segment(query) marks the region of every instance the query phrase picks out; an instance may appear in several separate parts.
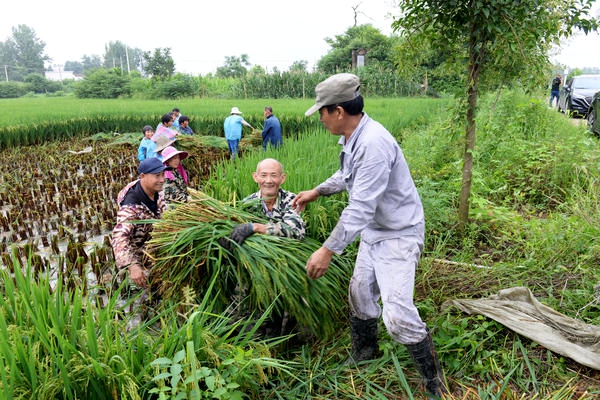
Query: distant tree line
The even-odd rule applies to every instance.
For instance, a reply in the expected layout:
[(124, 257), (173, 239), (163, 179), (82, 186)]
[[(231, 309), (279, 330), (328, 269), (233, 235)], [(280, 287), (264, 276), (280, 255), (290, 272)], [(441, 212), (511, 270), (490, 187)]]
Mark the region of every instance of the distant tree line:
[[(5, 66), (5, 80), (0, 80), (0, 98), (10, 98), (36, 94), (57, 95), (74, 94), (81, 98), (102, 98), (131, 97), (148, 99), (159, 98), (209, 97), (213, 96), (237, 98), (293, 98), (312, 97), (317, 83), (329, 75), (339, 72), (354, 72), (362, 77), (364, 89), (372, 96), (404, 96), (418, 94), (432, 95), (454, 93), (464, 87), (460, 73), (447, 67), (448, 56), (441, 51), (428, 50), (420, 53), (410, 72), (400, 67), (404, 56), (398, 49), (406, 46), (406, 38), (401, 35), (385, 36), (370, 24), (348, 27), (347, 32), (325, 39), (331, 50), (319, 60), (313, 71), (309, 71), (305, 60), (294, 61), (287, 71), (280, 71), (276, 68), (268, 72), (260, 65), (252, 65), (247, 54), (227, 56), (223, 65), (217, 68), (215, 73), (199, 76), (177, 73), (170, 48), (158, 48), (151, 52), (129, 47), (120, 41), (110, 42), (106, 45), (103, 57), (95, 55), (84, 55), (80, 61), (67, 61), (64, 66), (54, 66), (73, 73), (82, 80), (64, 79), (60, 82), (48, 81), (44, 75), (45, 69), (53, 69), (47, 63), (51, 60), (44, 52), (45, 43), (38, 38), (32, 29), (24, 25), (13, 28), (13, 35), (5, 42), (0, 42), (0, 60)], [(357, 66), (355, 54), (358, 50), (364, 54), (364, 66)]]

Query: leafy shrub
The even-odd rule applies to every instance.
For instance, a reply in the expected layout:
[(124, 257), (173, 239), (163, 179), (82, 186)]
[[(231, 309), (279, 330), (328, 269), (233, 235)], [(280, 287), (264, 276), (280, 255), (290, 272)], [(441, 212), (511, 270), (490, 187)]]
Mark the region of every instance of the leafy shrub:
[(129, 86), (130, 82), (130, 78), (126, 75), (122, 74), (119, 69), (114, 69), (110, 70), (104, 69), (98, 69), (87, 74), (85, 78), (76, 85), (75, 93), (78, 98), (116, 98), (130, 95), (131, 91)]
[(191, 76), (183, 74), (176, 74), (173, 78), (162, 81), (154, 81), (152, 89), (153, 97), (156, 98), (175, 99), (187, 97), (194, 97), (195, 93), (194, 80)]
[(0, 98), (17, 98), (23, 96), (27, 91), (27, 90), (24, 84), (19, 82), (10, 81), (8, 82), (0, 82)]

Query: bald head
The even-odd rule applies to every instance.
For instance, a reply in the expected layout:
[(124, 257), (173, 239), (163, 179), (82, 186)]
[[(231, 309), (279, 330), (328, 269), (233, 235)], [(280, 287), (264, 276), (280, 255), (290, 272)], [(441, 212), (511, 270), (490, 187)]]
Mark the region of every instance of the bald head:
[(277, 170), (281, 175), (283, 172), (283, 166), (278, 160), (271, 158), (267, 158), (260, 161), (257, 165), (256, 172), (260, 174), (261, 170), (267, 169), (272, 170)]
[(283, 165), (278, 161), (270, 157), (259, 162), (257, 166), (256, 172), (253, 173), (253, 178), (259, 187), (261, 197), (266, 204), (273, 204), (277, 198), (280, 186), (285, 181), (286, 176), (283, 172)]

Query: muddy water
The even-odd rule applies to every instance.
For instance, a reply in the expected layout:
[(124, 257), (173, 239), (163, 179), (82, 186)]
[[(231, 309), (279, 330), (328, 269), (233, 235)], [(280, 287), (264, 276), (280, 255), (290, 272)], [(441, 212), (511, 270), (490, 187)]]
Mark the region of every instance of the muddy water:
[[(114, 269), (114, 260), (109, 242), (110, 234), (116, 219), (116, 198), (119, 191), (128, 183), (137, 178), (137, 145), (125, 143), (95, 142), (84, 139), (43, 145), (8, 149), (0, 151), (4, 166), (14, 166), (13, 170), (5, 167), (0, 173), (0, 267), (10, 268), (14, 262), (12, 258), (16, 256), (22, 264), (29, 262), (40, 273), (47, 273), (55, 280), (61, 269), (73, 275), (79, 275), (78, 267), (90, 287), (96, 284), (94, 268)], [(195, 156), (186, 158), (185, 166), (191, 179), (191, 187), (196, 187), (207, 176), (213, 164), (224, 157), (224, 151), (216, 150), (195, 151)]]

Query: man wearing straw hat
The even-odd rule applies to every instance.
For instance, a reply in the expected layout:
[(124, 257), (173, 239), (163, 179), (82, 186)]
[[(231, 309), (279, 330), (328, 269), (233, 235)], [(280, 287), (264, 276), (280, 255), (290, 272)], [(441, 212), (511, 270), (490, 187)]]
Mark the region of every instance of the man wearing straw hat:
[(236, 158), (238, 154), (239, 144), (240, 139), (241, 141), (243, 125), (244, 126), (248, 127), (253, 130), (255, 129), (242, 117), (242, 112), (236, 107), (232, 107), (230, 114), (224, 121), (224, 127), (225, 137), (228, 143), (230, 154), (232, 159)]
[(151, 222), (140, 222), (140, 221), (160, 219), (167, 207), (162, 190), (165, 179), (165, 170), (169, 168), (158, 159), (154, 157), (141, 161), (138, 168), (139, 179), (129, 183), (119, 193), (117, 199), (118, 207), (117, 222), (112, 232), (111, 243), (118, 271), (117, 278), (121, 281), (128, 277), (130, 294), (142, 292), (141, 296), (136, 300), (135, 309), (149, 300), (150, 295), (148, 278), (151, 266), (150, 261), (145, 252), (146, 243), (150, 240), (153, 227)]
[(341, 214), (339, 221), (322, 247), (313, 253), (307, 262), (307, 275), (314, 280), (322, 277), (328, 270), (334, 253), (339, 254), (360, 235), (360, 243), (352, 278), (349, 286), (351, 354), (346, 363), (350, 364), (375, 358), (378, 350), (377, 339), (378, 320), (381, 315), (388, 332), (395, 341), (404, 344), (412, 357), (430, 395), (439, 397), (446, 393), (442, 372), (430, 333), (413, 302), (415, 273), (424, 243), (424, 216), (422, 204), (401, 149), (393, 136), (379, 123), (373, 120), (363, 111), (364, 101), (359, 91), (360, 80), (355, 74), (343, 73), (331, 76), (316, 86), (316, 104), (306, 111), (306, 116), (319, 112), (321, 122), (330, 133), (341, 138), (338, 143), (342, 146), (339, 170), (313, 190), (299, 192), (292, 204), (301, 212), (306, 205), (321, 196), (327, 196), (344, 191), (348, 191), (349, 203)]

